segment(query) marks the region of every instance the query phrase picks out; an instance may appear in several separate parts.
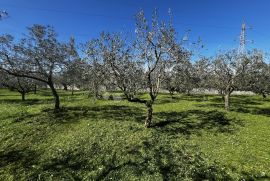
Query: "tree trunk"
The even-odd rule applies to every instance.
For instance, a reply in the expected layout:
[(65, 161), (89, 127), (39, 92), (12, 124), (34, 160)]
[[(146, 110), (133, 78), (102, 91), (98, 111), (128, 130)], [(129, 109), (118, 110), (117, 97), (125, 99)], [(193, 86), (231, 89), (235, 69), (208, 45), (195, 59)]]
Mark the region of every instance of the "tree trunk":
[(60, 101), (59, 96), (52, 82), (50, 82), (48, 83), (54, 97), (55, 105), (54, 110), (55, 108), (55, 112), (56, 111), (60, 109)]
[(38, 93), (37, 92), (37, 85), (35, 83), (34, 90), (34, 94)]
[(74, 86), (72, 84), (72, 97), (74, 94)]
[(169, 91), (171, 97), (173, 100), (174, 91)]
[(190, 96), (191, 94), (189, 88), (187, 91), (187, 95)]
[(226, 110), (229, 110), (230, 108), (230, 94), (228, 93), (226, 93), (224, 97), (225, 107)]
[(68, 84), (62, 84), (64, 88), (63, 90), (67, 91), (68, 90), (67, 85)]
[(147, 117), (145, 121), (145, 127), (148, 128), (151, 126), (152, 122), (152, 115), (153, 113), (152, 102), (148, 102), (146, 103), (147, 109)]
[(25, 101), (25, 92), (20, 92), (21, 94), (22, 101)]
[(98, 99), (102, 99), (103, 98), (102, 94), (99, 94), (101, 93), (97, 90), (95, 90), (95, 98)]

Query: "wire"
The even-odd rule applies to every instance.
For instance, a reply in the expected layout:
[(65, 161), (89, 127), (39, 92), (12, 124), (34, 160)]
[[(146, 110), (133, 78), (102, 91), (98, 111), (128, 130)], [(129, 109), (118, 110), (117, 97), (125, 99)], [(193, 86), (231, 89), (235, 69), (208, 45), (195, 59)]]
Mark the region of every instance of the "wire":
[(240, 27), (232, 26), (225, 26), (211, 25), (207, 25), (197, 24), (187, 23), (177, 22), (173, 24), (179, 25), (177, 24), (182, 25), (194, 26), (201, 27), (206, 27), (220, 29), (229, 29), (227, 30), (231, 29), (229, 30), (234, 29), (234, 30)]
[[(61, 10), (54, 9), (40, 8), (35, 8), (27, 6), (16, 6), (16, 5), (0, 3), (2, 7), (3, 6), (7, 6), (15, 8), (21, 9), (21, 8), (34, 11), (41, 11), (58, 13), (69, 14), (75, 14), (85, 16), (91, 16), (107, 18), (120, 20), (119, 19), (130, 21), (134, 21), (134, 18), (130, 18), (124, 17), (115, 16), (100, 14), (91, 13), (79, 11)], [(196, 27), (207, 28), (219, 29), (228, 30), (234, 30), (240, 28), (237, 26), (224, 26), (214, 25), (198, 24), (179, 22), (174, 22), (175, 25), (180, 25)], [(67, 36), (74, 35), (80, 37), (92, 37), (88, 34), (86, 34), (70, 33), (71, 34), (61, 32), (61, 36)], [(130, 4), (128, 4), (125, 2), (127, 6), (140, 6), (138, 5), (128, 3)], [(256, 32), (262, 36), (266, 36), (261, 33), (257, 31)], [(17, 33), (19, 32), (17, 31), (16, 31)]]
[[(86, 16), (92, 16), (108, 18), (115, 19), (119, 20), (119, 19), (131, 21), (134, 21), (134, 18), (130, 18), (124, 17), (115, 16), (100, 14), (90, 13), (79, 11), (75, 11), (59, 10), (55, 9), (39, 8), (35, 8), (24, 6), (18, 6), (14, 5), (6, 4), (1, 3), (2, 6), (8, 6), (21, 9), (22, 8), (30, 10), (39, 11), (53, 12), (57, 13), (74, 14)], [(212, 28), (221, 29), (235, 29), (240, 27), (232, 26), (226, 26), (210, 25), (194, 24), (190, 23), (178, 22), (174, 22), (175, 25), (195, 26), (200, 27)]]
[(100, 14), (90, 13), (79, 11), (75, 11), (59, 10), (55, 9), (39, 8), (35, 8), (24, 6), (19, 6), (7, 4), (3, 4), (1, 3), (2, 6), (7, 6), (15, 8), (21, 9), (21, 8), (30, 10), (39, 11), (53, 12), (57, 13), (74, 14), (86, 16), (91, 16), (102, 17), (116, 19), (121, 19), (128, 20), (130, 21), (135, 19), (132, 18), (123, 17), (119, 17), (108, 15)]

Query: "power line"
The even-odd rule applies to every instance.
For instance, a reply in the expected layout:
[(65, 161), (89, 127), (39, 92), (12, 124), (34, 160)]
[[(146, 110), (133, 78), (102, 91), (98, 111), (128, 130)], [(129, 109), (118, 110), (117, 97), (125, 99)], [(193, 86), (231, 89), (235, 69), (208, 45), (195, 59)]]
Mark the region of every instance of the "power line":
[(62, 10), (53, 9), (41, 8), (36, 8), (25, 6), (19, 6), (7, 4), (0, 4), (3, 6), (7, 6), (15, 8), (22, 9), (20, 8), (36, 11), (41, 11), (52, 12), (59, 13), (70, 14), (74, 14), (86, 16), (91, 16), (102, 17), (116, 19), (135, 20), (132, 18), (122, 17), (118, 17), (109, 15), (99, 14), (85, 12), (79, 11)]
[(189, 23), (177, 22), (173, 24), (180, 25), (193, 26), (210, 28), (219, 29), (225, 29), (230, 30), (234, 29), (234, 30), (238, 28), (239, 27), (233, 26), (223, 26), (204, 24), (197, 24)]
[[(148, 5), (142, 4), (144, 5), (135, 3), (130, 3), (129, 1), (123, 0), (122, 2), (121, 0), (121, 5), (122, 5), (130, 7), (134, 7), (139, 8), (137, 7), (141, 8), (145, 7), (152, 8), (155, 6)], [(104, 4), (107, 4), (106, 0), (105, 2), (103, 1), (98, 1), (101, 2)]]
[[(16, 8), (21, 9), (21, 8), (35, 11), (42, 11), (59, 13), (70, 14), (74, 14), (86, 16), (91, 16), (102, 17), (106, 18), (115, 19), (119, 20), (119, 19), (131, 21), (134, 21), (134, 18), (120, 17), (113, 16), (109, 15), (99, 14), (85, 12), (79, 11), (61, 10), (53, 9), (39, 8), (35, 8), (27, 6), (18, 6), (10, 4), (7, 4), (1, 3), (1, 6), (8, 6)], [(233, 26), (225, 26), (201, 24), (197, 24), (180, 22), (174, 22), (175, 25), (183, 25), (188, 26), (199, 27), (203, 28), (203, 27), (207, 28), (222, 29), (234, 30), (238, 28), (239, 27)], [(2, 17), (8, 15), (6, 11), (0, 11), (0, 20), (1, 18)], [(125, 5), (134, 6), (139, 6), (139, 4), (133, 4), (125, 2), (127, 4)], [(266, 38), (266, 35), (257, 31), (256, 32), (262, 36), (265, 36)], [(85, 34), (81, 34), (78, 36), (88, 36)]]
[[(61, 10), (54, 9), (40, 8), (36, 8), (25, 6), (19, 6), (8, 4), (3, 4), (1, 3), (2, 6), (8, 6), (21, 9), (21, 8), (30, 10), (39, 11), (53, 12), (57, 13), (74, 14), (86, 16), (91, 16), (102, 17), (106, 18), (115, 19), (119, 20), (119, 19), (131, 21), (134, 21), (134, 18), (123, 17), (115, 16), (100, 14), (90, 13), (79, 11)], [(233, 26), (220, 26), (216, 25), (198, 24), (189, 23), (179, 22), (174, 22), (175, 25), (179, 25), (203, 27), (209, 28), (222, 29), (235, 29), (239, 27)]]
[[(130, 21), (134, 21), (134, 18), (120, 17), (113, 16), (109, 15), (99, 14), (91, 13), (80, 11), (61, 10), (54, 9), (40, 8), (35, 8), (27, 6), (18, 6), (10, 4), (5, 4), (1, 3), (2, 6), (7, 6), (15, 8), (21, 9), (21, 8), (34, 11), (41, 11), (58, 13), (69, 14), (75, 14), (85, 16), (89, 16), (102, 17), (107, 18), (120, 20), (119, 19)], [(216, 25), (198, 24), (189, 23), (179, 22), (174, 22), (175, 25), (180, 25), (196, 27), (207, 28), (219, 29), (228, 30), (234, 30), (238, 28), (239, 27), (233, 26), (222, 26)], [(69, 36), (72, 34), (79, 37), (90, 37), (90, 35), (82, 33), (70, 33), (70, 35), (67, 34), (62, 32), (61, 35), (64, 35)], [(189, 27), (188, 29), (190, 29)]]

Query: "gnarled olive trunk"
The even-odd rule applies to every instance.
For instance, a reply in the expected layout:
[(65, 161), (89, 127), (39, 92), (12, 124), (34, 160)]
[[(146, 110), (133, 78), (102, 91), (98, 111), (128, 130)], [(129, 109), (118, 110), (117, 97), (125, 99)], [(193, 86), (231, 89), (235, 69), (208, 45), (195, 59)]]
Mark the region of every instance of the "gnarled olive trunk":
[(224, 96), (225, 109), (228, 110), (230, 109), (230, 93), (226, 93)]
[(228, 81), (228, 85), (227, 85), (225, 90), (223, 91), (224, 95), (224, 102), (225, 110), (229, 111), (230, 107), (230, 97), (235, 88), (234, 88), (233, 84), (234, 86), (234, 80), (233, 78)]
[(174, 90), (170, 90), (169, 92), (172, 99), (173, 99), (174, 94)]
[(150, 127), (152, 123), (153, 109), (152, 105), (153, 105), (152, 101), (150, 101), (146, 103), (147, 111), (147, 117), (145, 121), (145, 127), (149, 128)]
[(20, 92), (22, 100), (23, 101), (25, 101), (25, 92)]
[(128, 101), (131, 102), (142, 103), (146, 105), (147, 109), (147, 116), (145, 120), (145, 127), (147, 128), (151, 127), (153, 114), (153, 106), (152, 108), (154, 101), (150, 100), (150, 101), (143, 100), (138, 98), (132, 98), (134, 97), (128, 94), (129, 93), (124, 92), (125, 95)]
[(55, 88), (53, 83), (52, 82), (48, 82), (48, 84), (51, 90), (54, 97), (55, 105), (54, 110), (55, 108), (55, 112), (56, 111), (60, 109), (60, 101), (59, 96)]
[(67, 84), (63, 83), (62, 82), (63, 88), (64, 86), (63, 90), (67, 91), (68, 89)]
[(72, 91), (71, 89), (72, 93), (72, 97), (74, 94), (74, 85), (72, 85)]
[(38, 93), (37, 92), (37, 85), (35, 83), (34, 88), (34, 94)]

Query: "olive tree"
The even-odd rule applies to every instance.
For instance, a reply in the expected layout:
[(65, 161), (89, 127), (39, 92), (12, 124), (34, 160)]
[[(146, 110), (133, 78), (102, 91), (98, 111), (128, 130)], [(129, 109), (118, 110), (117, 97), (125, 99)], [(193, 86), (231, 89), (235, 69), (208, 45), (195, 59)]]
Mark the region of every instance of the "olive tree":
[(167, 24), (165, 21), (160, 21), (158, 17), (157, 10), (154, 10), (152, 16), (152, 21), (148, 22), (142, 10), (136, 16), (136, 41), (135, 46), (139, 61), (141, 61), (143, 65), (145, 72), (145, 76), (144, 78), (150, 99), (145, 102), (148, 111), (147, 118), (145, 122), (145, 126), (148, 127), (152, 124), (152, 116), (153, 110), (152, 106), (156, 99), (160, 90), (160, 82), (164, 79), (166, 71), (171, 70), (176, 63), (186, 58), (187, 52), (177, 43), (176, 36), (176, 32), (174, 27), (173, 27), (171, 15), (169, 11), (170, 20)]
[(74, 89), (80, 87), (81, 79), (82, 81), (83, 68), (82, 66), (84, 65), (77, 51), (74, 37), (71, 37), (69, 42), (66, 47), (67, 55), (66, 60), (67, 58), (66, 66), (64, 66), (62, 71), (61, 71), (59, 76), (58, 81), (61, 85), (63, 85), (64, 90), (68, 90), (68, 86), (71, 90), (72, 92), (72, 96), (74, 93)]
[(177, 80), (175, 72), (172, 69), (171, 71), (167, 71), (164, 76), (164, 78), (162, 82), (162, 88), (166, 90), (167, 90), (170, 94), (173, 99), (174, 92), (178, 91), (177, 90)]
[(54, 109), (59, 111), (60, 107), (60, 103), (59, 96), (55, 87), (55, 75), (62, 71), (68, 60), (66, 59), (67, 55), (67, 47), (65, 43), (61, 43), (57, 40), (57, 36), (53, 28), (49, 26), (33, 25), (32, 27), (28, 28), (29, 32), (19, 43), (15, 43), (12, 36), (8, 35), (2, 36), (0, 38), (1, 43), (0, 56), (0, 69), (1, 69), (11, 75), (18, 77), (23, 77), (36, 80), (44, 83), (49, 86), (54, 97), (55, 103)]
[(200, 89), (203, 91), (210, 90), (213, 88), (214, 88), (211, 82), (211, 77), (212, 73), (210, 60), (208, 58), (204, 57), (202, 57), (195, 62), (193, 66), (194, 86), (196, 89)]
[(100, 86), (105, 81), (111, 84), (115, 84), (124, 94), (129, 101), (135, 101), (134, 97), (142, 86), (141, 87), (143, 73), (142, 64), (134, 59), (134, 55), (132, 51), (134, 51), (133, 46), (129, 46), (125, 40), (125, 38), (119, 33), (112, 33), (114, 34), (106, 33), (101, 33), (100, 38), (93, 40), (88, 43), (87, 50), (88, 59), (90, 63), (89, 74), (94, 76), (91, 76), (93, 84), (94, 85), (96, 81), (96, 86)]
[(35, 90), (35, 83), (32, 79), (21, 77), (16, 77), (11, 75), (4, 72), (0, 73), (0, 85), (7, 88), (12, 91), (16, 91), (20, 93), (22, 101), (25, 101), (25, 95), (30, 92)]
[(85, 74), (89, 91), (93, 94), (95, 98), (102, 98), (102, 88), (104, 88), (106, 84), (106, 82), (110, 80), (109, 77), (110, 73), (109, 72), (108, 65), (105, 63), (106, 59), (105, 55), (103, 54), (105, 50), (105, 45), (102, 44), (106, 41), (110, 41), (108, 36), (105, 35), (105, 33), (102, 33), (100, 39), (94, 39), (88, 42), (85, 47), (86, 61), (88, 66), (86, 71)]
[(186, 93), (189, 95), (191, 91), (195, 88), (195, 77), (192, 63), (190, 61), (186, 60), (179, 63), (173, 68), (174, 80), (174, 84), (176, 88), (177, 92), (182, 93)]
[(230, 106), (230, 97), (233, 91), (237, 90), (239, 86), (239, 83), (245, 72), (248, 64), (249, 64), (249, 59), (248, 55), (243, 55), (239, 56), (235, 50), (231, 50), (221, 54), (217, 55), (214, 59), (212, 63), (213, 73), (213, 81), (215, 88), (220, 90), (223, 92), (224, 96), (224, 105), (226, 110), (229, 110)]
[[(183, 58), (186, 53), (176, 41), (176, 33), (171, 21), (168, 24), (163, 21), (159, 21), (156, 9), (153, 13), (151, 24), (146, 19), (143, 11), (140, 11), (136, 16), (136, 37), (134, 43), (127, 43), (127, 38), (118, 33), (110, 34), (103, 33), (95, 45), (96, 46), (91, 52), (100, 58), (97, 59), (104, 61), (106, 68), (114, 78), (114, 80), (118, 87), (124, 94), (128, 101), (133, 102), (142, 103), (146, 105), (147, 109), (147, 116), (145, 122), (145, 127), (150, 127), (152, 123), (153, 105), (157, 97), (160, 90), (161, 83), (164, 78), (167, 71), (171, 70), (174, 65)], [(149, 99), (143, 99), (137, 97), (137, 91), (143, 88), (149, 95)]]
[(252, 55), (250, 59), (250, 63), (244, 76), (245, 78), (241, 83), (241, 89), (247, 91), (251, 91), (255, 93), (263, 96), (263, 98), (266, 98), (266, 95), (270, 93), (270, 67), (265, 61), (265, 57), (264, 53), (258, 50), (254, 50)]

